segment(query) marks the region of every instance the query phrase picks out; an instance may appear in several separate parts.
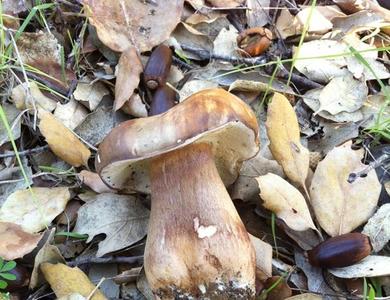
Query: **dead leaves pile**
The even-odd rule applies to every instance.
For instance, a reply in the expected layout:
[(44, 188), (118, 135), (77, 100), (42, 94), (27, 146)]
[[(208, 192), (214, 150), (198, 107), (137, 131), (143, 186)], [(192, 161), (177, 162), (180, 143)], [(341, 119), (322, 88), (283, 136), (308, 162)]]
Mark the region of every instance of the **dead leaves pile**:
[[(110, 1), (82, 0), (79, 9), (83, 22), (74, 23), (75, 11), (54, 15), (57, 30), (29, 32), (23, 30), (15, 42), (18, 52), (13, 54), (23, 68), (10, 90), (8, 102), (1, 106), (9, 120), (13, 137), (9, 136), (5, 127), (0, 123), (0, 147), (5, 154), (12, 150), (10, 140), (26, 146), (47, 144), (50, 150), (29, 154), (21, 160), (28, 183), (21, 180), (23, 172), (14, 159), (6, 157), (1, 161), (0, 177), (6, 184), (0, 185), (0, 257), (6, 260), (28, 261), (32, 267), (28, 288), (37, 289), (47, 281), (58, 299), (103, 299), (119, 297), (119, 287), (112, 283), (115, 295), (104, 295), (99, 289), (113, 277), (118, 281), (124, 280), (122, 294), (140, 291), (147, 299), (151, 298), (145, 276), (137, 267), (118, 276), (118, 266), (90, 269), (88, 275), (80, 268), (72, 266), (117, 255), (138, 257), (142, 255), (149, 217), (148, 197), (144, 195), (122, 195), (119, 191), (108, 188), (91, 168), (96, 148), (109, 131), (125, 119), (147, 116), (148, 99), (141, 79), (146, 60), (153, 48), (163, 42), (172, 48), (179, 63), (171, 67), (168, 83), (177, 89), (181, 101), (195, 92), (212, 87), (224, 87), (251, 105), (259, 119), (262, 147), (256, 157), (243, 163), (240, 176), (229, 191), (232, 198), (247, 201), (241, 214), (256, 252), (256, 276), (263, 284), (271, 286), (277, 281), (281, 282), (274, 294), (275, 300), (292, 295), (286, 279), (276, 275), (288, 274), (288, 281), (300, 289), (318, 293), (333, 294), (321, 271), (309, 265), (303, 251), (318, 244), (322, 236), (335, 236), (354, 231), (361, 231), (370, 237), (374, 253), (354, 266), (328, 271), (338, 278), (386, 277), (390, 275), (390, 259), (383, 254), (390, 239), (390, 203), (377, 208), (382, 186), (375, 171), (363, 163), (367, 152), (351, 149), (351, 139), (357, 137), (359, 128), (370, 130), (378, 113), (387, 121), (390, 116), (385, 89), (373, 95), (373, 81), (390, 79), (386, 53), (379, 50), (389, 44), (383, 36), (389, 33), (390, 12), (371, 1), (335, 0), (336, 5), (309, 7), (302, 4), (294, 15), (291, 9), (281, 9), (279, 13), (272, 13), (273, 2), (269, 0), (254, 0), (206, 1), (202, 0), (146, 1), (132, 0)], [(306, 30), (301, 47), (292, 47), (295, 74), (301, 80), (291, 82), (298, 86), (304, 78), (304, 89), (288, 86), (282, 67), (271, 74), (258, 67), (255, 72), (239, 72), (237, 64), (243, 62), (236, 42), (242, 28), (266, 25), (275, 28), (273, 35), (290, 45)], [(15, 31), (20, 25), (18, 12), (28, 12), (25, 1), (4, 1), (5, 7), (4, 23)], [(262, 65), (266, 59), (279, 60), (278, 47), (275, 42), (268, 52), (270, 57), (246, 58), (247, 65)], [(276, 216), (276, 236), (268, 224), (260, 227), (262, 219), (268, 220), (270, 211)], [(316, 295), (310, 293), (292, 296), (288, 299), (318, 299)], [(260, 218), (246, 208), (255, 202)], [(294, 242), (294, 254), (284, 244)], [(350, 177), (368, 169), (364, 177)], [(68, 37), (75, 43), (66, 49)], [(296, 272), (298, 267), (306, 276)], [(90, 280), (95, 276), (103, 281)], [(64, 9), (61, 3), (55, 9)], [(365, 68), (362, 58), (370, 67)], [(298, 91), (300, 100), (295, 102)], [(13, 43), (8, 35), (7, 43)]]

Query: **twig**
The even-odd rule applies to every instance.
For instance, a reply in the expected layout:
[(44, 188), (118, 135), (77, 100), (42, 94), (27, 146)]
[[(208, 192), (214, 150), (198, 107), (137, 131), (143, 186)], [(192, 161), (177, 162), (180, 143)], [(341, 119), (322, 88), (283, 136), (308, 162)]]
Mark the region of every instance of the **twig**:
[(69, 266), (75, 266), (92, 263), (98, 264), (117, 263), (128, 263), (130, 264), (143, 261), (143, 255), (139, 256), (127, 257), (113, 257), (115, 256), (107, 257), (91, 257), (81, 258), (71, 261), (67, 263)]
[(181, 44), (181, 48), (186, 51), (190, 52), (197, 55), (198, 56), (203, 60), (208, 60), (213, 59), (230, 62), (233, 63), (240, 64), (242, 63), (250, 65), (263, 64), (267, 62), (267, 60), (265, 56), (261, 56), (253, 58), (247, 58), (232, 56), (228, 56), (215, 54), (205, 49), (192, 47), (192, 46)]
[[(323, 88), (322, 87), (324, 86), (320, 84), (304, 77), (296, 74), (292, 73), (290, 79), (295, 85), (309, 89)], [(278, 78), (284, 79), (288, 80), (289, 76), (289, 72), (288, 72), (282, 68), (277, 75)]]
[(369, 172), (379, 167), (383, 164), (390, 159), (390, 155), (389, 153), (385, 153), (382, 155), (377, 159), (372, 162), (370, 162), (368, 166), (362, 170), (358, 172), (356, 172), (350, 173), (347, 181), (349, 182), (347, 183), (352, 183), (358, 178), (367, 176)]
[(174, 56), (173, 57), (173, 64), (178, 65), (180, 67), (182, 67), (188, 70), (192, 70), (193, 68), (193, 67), (185, 62)]
[[(23, 151), (18, 152), (19, 156), (23, 156), (27, 155), (41, 152), (45, 150), (49, 149), (49, 147), (48, 145), (44, 145), (44, 146), (37, 147), (32, 149), (28, 149)], [(11, 152), (13, 153), (0, 154), (0, 158), (5, 158), (17, 156), (15, 152)]]

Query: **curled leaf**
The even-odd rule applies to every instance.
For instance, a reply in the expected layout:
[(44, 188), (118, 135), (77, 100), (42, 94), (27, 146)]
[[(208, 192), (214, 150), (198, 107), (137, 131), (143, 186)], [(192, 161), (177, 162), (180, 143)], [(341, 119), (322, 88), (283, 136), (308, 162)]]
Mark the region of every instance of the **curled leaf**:
[(268, 107), (266, 124), (267, 132), (270, 142), (269, 147), (274, 158), (282, 167), (287, 177), (294, 182), (303, 186), (305, 186), (305, 181), (308, 173), (309, 165), (309, 151), (300, 144), (300, 132), (297, 117), (291, 105), (285, 96), (279, 93), (275, 93)]

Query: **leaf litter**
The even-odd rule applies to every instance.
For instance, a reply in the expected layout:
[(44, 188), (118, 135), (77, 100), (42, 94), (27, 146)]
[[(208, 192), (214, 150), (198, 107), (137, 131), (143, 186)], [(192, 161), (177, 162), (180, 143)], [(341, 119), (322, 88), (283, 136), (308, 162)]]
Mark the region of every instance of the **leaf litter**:
[[(256, 254), (256, 279), (260, 283), (258, 293), (271, 299), (284, 299), (292, 287), (295, 295), (285, 299), (314, 299), (350, 296), (345, 288), (336, 282), (346, 283), (345, 278), (375, 277), (384, 282), (390, 277), (389, 247), (388, 178), (390, 154), (385, 151), (372, 155), (378, 145), (386, 148), (390, 141), (389, 102), (389, 31), (390, 13), (383, 1), (319, 0), (315, 6), (306, 1), (275, 2), (267, 0), (213, 1), (194, 0), (158, 1), (123, 0), (119, 1), (51, 1), (39, 2), (3, 0), (4, 54), (1, 59), (1, 87), (2, 93), (0, 133), (0, 259), (16, 261), (17, 266), (27, 270), (29, 290), (23, 286), (18, 290), (40, 297), (53, 291), (51, 299), (107, 299), (112, 293), (153, 297), (144, 271), (140, 272), (150, 216), (150, 195), (133, 192), (129, 195), (108, 187), (96, 171), (97, 148), (108, 133), (125, 120), (147, 117), (154, 94), (143, 83), (144, 67), (154, 48), (162, 43), (173, 49), (173, 63), (167, 82), (178, 94), (177, 103), (204, 89), (221, 87), (236, 95), (249, 105), (258, 117), (262, 151), (242, 164), (240, 174), (228, 190), (250, 235)], [(325, 273), (308, 263), (305, 252), (324, 239), (353, 231), (368, 234), (374, 252), (357, 264)], [(236, 39), (246, 28), (268, 28), (273, 34), (270, 48), (257, 57), (243, 57)], [(117, 275), (123, 271), (133, 273), (130, 280), (113, 289), (114, 281), (101, 278), (107, 274)], [(276, 279), (282, 277), (283, 285), (266, 294), (261, 287)], [(380, 291), (375, 284), (376, 297), (390, 296), (385, 285)], [(127, 137), (128, 146), (133, 144), (132, 137)], [(111, 272), (99, 272), (99, 267), (107, 269)]]

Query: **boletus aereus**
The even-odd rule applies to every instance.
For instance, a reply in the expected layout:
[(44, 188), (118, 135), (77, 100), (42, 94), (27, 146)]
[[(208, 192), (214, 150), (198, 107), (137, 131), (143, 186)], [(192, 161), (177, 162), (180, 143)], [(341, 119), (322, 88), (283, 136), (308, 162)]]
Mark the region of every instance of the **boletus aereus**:
[(151, 192), (151, 212), (144, 258), (144, 266), (147, 279), (154, 293), (161, 299), (253, 299), (255, 291), (255, 253), (246, 230), (224, 186), (233, 183), (237, 176), (242, 162), (254, 156), (259, 150), (258, 125), (254, 113), (243, 101), (222, 89), (208, 89), (197, 93), (162, 114), (127, 121), (112, 130), (100, 145), (96, 160), (96, 168), (102, 179), (110, 187), (126, 191)]

